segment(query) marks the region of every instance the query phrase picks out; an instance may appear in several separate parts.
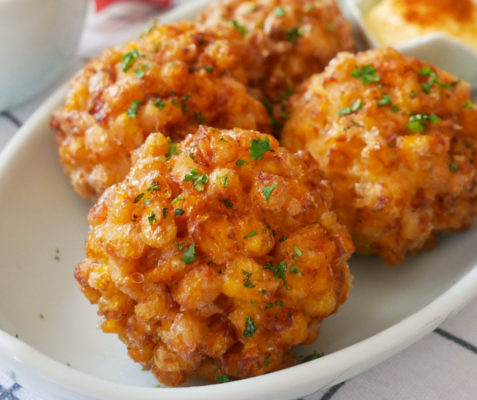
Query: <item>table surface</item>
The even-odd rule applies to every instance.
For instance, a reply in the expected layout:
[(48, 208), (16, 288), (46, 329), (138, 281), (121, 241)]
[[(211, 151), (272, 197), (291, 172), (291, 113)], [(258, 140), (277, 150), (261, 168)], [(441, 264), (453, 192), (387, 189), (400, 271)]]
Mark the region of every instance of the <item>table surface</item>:
[[(376, 400), (418, 399), (423, 400), (446, 400), (450, 399), (473, 400), (477, 399), (477, 328), (477, 301), (474, 301), (441, 327), (401, 353), (366, 372), (341, 384), (306, 397), (306, 400), (346, 400), (353, 399)], [(122, 43), (133, 37), (155, 17), (160, 14), (162, 10), (139, 4), (118, 4), (96, 15), (91, 8), (76, 56), (63, 75), (46, 91), (28, 103), (7, 112), (0, 113), (0, 151), (28, 118), (58, 86), (67, 80), (90, 59), (96, 56), (106, 47)], [(8, 377), (0, 373), (0, 400), (43, 400), (16, 384)], [(195, 0), (177, 0), (184, 3)]]

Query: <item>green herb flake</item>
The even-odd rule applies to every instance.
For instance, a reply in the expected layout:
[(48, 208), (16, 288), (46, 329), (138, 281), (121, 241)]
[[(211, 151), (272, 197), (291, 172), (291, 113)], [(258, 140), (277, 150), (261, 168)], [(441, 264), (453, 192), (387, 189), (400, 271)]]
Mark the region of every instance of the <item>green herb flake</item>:
[(145, 78), (144, 77), (145, 75), (143, 70), (141, 69), (137, 69), (133, 71), (139, 79)]
[(278, 242), (282, 243), (286, 241), (287, 240), (287, 236), (284, 236), (278, 240), (280, 241)]
[(225, 205), (225, 207), (229, 209), (233, 208), (234, 204), (233, 206), (233, 203), (228, 200), (225, 200), (221, 202)]
[(253, 139), (251, 142), (249, 149), (249, 153), (251, 157), (252, 160), (255, 160), (260, 161), (263, 156), (266, 152), (271, 151), (271, 143), (268, 137), (266, 135), (263, 140), (259, 138), (260, 139)]
[(269, 364), (269, 358), (271, 355), (271, 353), (268, 353), (264, 361), (264, 366), (267, 366), (268, 368)]
[(282, 17), (286, 14), (286, 12), (284, 8), (280, 6), (279, 6), (274, 9), (274, 13), (276, 16), (281, 18)]
[(278, 183), (274, 183), (272, 186), (268, 187), (264, 187), (262, 190), (263, 193), (266, 199), (267, 203), (268, 204), (269, 204), (269, 200), (271, 195), (274, 190), (278, 185)]
[(250, 278), (252, 275), (253, 274), (248, 272), (244, 270), (243, 269), (243, 273), (245, 277), (245, 279), (244, 286), (248, 288), (255, 288), (255, 285), (253, 285), (250, 279)]
[(441, 119), (434, 114), (429, 115), (425, 114), (415, 114), (410, 117), (408, 124), (408, 130), (413, 133), (422, 133), (426, 130), (427, 126), (427, 121), (431, 121), (432, 122), (437, 123), (441, 122)]
[(166, 102), (160, 97), (159, 97), (154, 100), (153, 105), (161, 110), (163, 110), (166, 104)]
[(261, 289), (257, 291), (259, 292), (257, 293), (262, 294), (266, 294), (267, 293), (265, 289)]
[(253, 319), (253, 318), (246, 316), (246, 322), (245, 329), (243, 332), (243, 336), (246, 337), (251, 337), (256, 331), (256, 324)]
[(379, 76), (375, 67), (371, 65), (368, 65), (364, 66), (360, 69), (359, 67), (355, 67), (351, 75), (353, 78), (357, 78), (361, 80), (363, 84), (364, 85), (372, 83), (379, 82), (380, 80), (380, 76)]
[(135, 100), (131, 102), (131, 106), (130, 107), (126, 112), (127, 117), (132, 119), (136, 118), (137, 114), (139, 108), (142, 103), (143, 102), (139, 100)]
[(195, 153), (191, 152), (190, 151), (189, 156), (193, 161), (194, 159), (194, 154)]
[(180, 209), (176, 209), (175, 212), (175, 216), (181, 216), (185, 214), (185, 211), (184, 210), (179, 208)]
[(189, 173), (185, 175), (184, 180), (187, 182), (192, 181), (190, 180), (196, 179), (200, 177), (200, 175), (196, 169), (192, 169)]
[(245, 36), (247, 33), (248, 32), (246, 28), (238, 23), (236, 20), (232, 20), (231, 22), (233, 27), (243, 36)]
[(466, 108), (471, 109), (473, 105), (471, 101), (469, 100), (467, 100), (465, 104), (462, 106), (460, 107), (462, 108)]
[(200, 113), (195, 113), (195, 116), (197, 120), (198, 120), (201, 125), (205, 125), (208, 124), (208, 121), (202, 113), (203, 112), (198, 112)]
[(268, 303), (266, 307), (263, 309), (265, 310), (269, 309), (273, 307), (273, 303)]
[(215, 380), (217, 381), (215, 382), (220, 384), (230, 382), (230, 377), (228, 375), (222, 374), (217, 376), (216, 376)]
[(208, 73), (212, 74), (214, 70), (212, 67), (208, 66), (203, 66), (203, 67)]
[(296, 40), (303, 37), (305, 32), (303, 28), (292, 28), (292, 29), (284, 31), (287, 36), (287, 39), (290, 43), (295, 44), (296, 44)]
[(449, 169), (452, 173), (453, 172), (459, 171), (459, 167), (453, 163), (449, 163)]
[(300, 250), (297, 246), (298, 245), (294, 244), (293, 248), (296, 254), (300, 257), (303, 255), (303, 252), (301, 251)]
[(237, 165), (235, 166), (240, 166), (238, 167), (245, 165), (243, 164), (248, 164), (250, 163), (244, 160), (240, 159), (238, 160), (237, 160), (235, 164)]
[(184, 201), (185, 199), (184, 195), (180, 194), (182, 195), (180, 195), (175, 199), (172, 201), (171, 205), (173, 205), (180, 201)]
[(271, 263), (264, 267), (262, 268), (266, 270), (271, 270), (273, 273), (273, 277), (283, 280), (285, 289), (289, 290), (286, 280), (286, 276), (287, 266), (285, 261), (282, 261), (281, 263), (274, 267), (273, 267)]
[(195, 245), (191, 245), (188, 249), (186, 249), (181, 259), (184, 263), (188, 265), (195, 261), (196, 258), (195, 253)]
[(122, 56), (121, 60), (122, 62), (121, 67), (124, 72), (127, 72), (132, 65), (133, 63), (140, 55), (139, 51), (137, 49), (133, 49), (128, 53), (123, 56)]
[(218, 271), (218, 274), (222, 274), (222, 270), (220, 268)]
[(391, 97), (388, 95), (383, 95), (381, 99), (377, 101), (378, 107), (380, 108), (391, 104)]
[(357, 99), (352, 105), (351, 107), (351, 111), (354, 112), (355, 112), (363, 108), (363, 105), (361, 99)]
[(290, 273), (295, 274), (295, 275), (301, 272), (298, 270), (298, 266), (291, 266), (290, 269)]
[(302, 363), (308, 362), (322, 357), (324, 356), (324, 353), (322, 353), (320, 354), (315, 351), (313, 353), (309, 355), (304, 358), (303, 357)]
[(156, 216), (154, 212), (152, 212), (150, 216), (148, 218), (149, 223), (152, 227), (156, 219)]
[(222, 136), (220, 139), (220, 141), (227, 143), (229, 142)]
[(40, 316), (40, 319), (44, 319), (44, 315), (42, 314), (38, 315)]
[(284, 305), (282, 301), (281, 300), (277, 300), (275, 303), (275, 306), (284, 307)]
[(351, 114), (351, 109), (350, 107), (346, 107), (338, 111), (338, 115), (341, 116), (347, 115)]
[(168, 208), (163, 208), (163, 219), (166, 219), (168, 216), (169, 215)]
[(170, 159), (172, 156), (173, 155), (178, 155), (182, 152), (178, 149), (178, 145), (172, 142), (172, 141), (170, 137), (167, 137), (168, 144), (168, 148), (166, 153), (165, 155), (166, 159)]
[(243, 237), (243, 239), (247, 239), (252, 237), (258, 234), (257, 232), (253, 230), (254, 231), (252, 231), (247, 235)]
[(228, 175), (224, 175), (221, 177), (221, 181), (222, 185), (223, 185), (227, 187), (228, 187), (228, 183), (227, 181)]

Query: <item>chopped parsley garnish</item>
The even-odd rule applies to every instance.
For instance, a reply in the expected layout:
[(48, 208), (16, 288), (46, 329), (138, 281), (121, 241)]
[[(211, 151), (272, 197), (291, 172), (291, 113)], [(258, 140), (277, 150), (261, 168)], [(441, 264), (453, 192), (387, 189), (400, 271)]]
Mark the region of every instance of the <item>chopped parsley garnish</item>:
[(257, 235), (257, 232), (253, 230), (254, 231), (252, 231), (247, 235), (242, 238), (245, 239), (253, 237), (253, 236)]
[(465, 104), (462, 106), (460, 107), (463, 108), (469, 108), (469, 109), (473, 107), (471, 106), (473, 106), (471, 101), (469, 100), (467, 100)]
[(209, 122), (208, 121), (200, 111), (199, 113), (195, 113), (195, 116), (201, 125), (205, 125)]
[(284, 306), (282, 301), (281, 300), (278, 300), (275, 302), (275, 306), (283, 307)]
[(340, 110), (338, 113), (339, 116), (347, 115), (357, 111), (363, 108), (363, 105), (361, 99), (357, 99), (351, 106), (352, 107), (346, 107)]
[(255, 288), (255, 284), (254, 286), (250, 280), (250, 278), (252, 274), (253, 273), (246, 272), (248, 271), (243, 270), (243, 275), (244, 273), (245, 279), (244, 286), (248, 288)]
[(266, 199), (267, 203), (268, 205), (269, 203), (269, 199), (271, 195), (274, 190), (278, 185), (278, 183), (274, 183), (272, 186), (268, 187), (264, 187), (262, 191)]
[(201, 177), (200, 175), (196, 169), (192, 169), (189, 174), (186, 174), (184, 180), (187, 182), (194, 180), (193, 186), (195, 187), (197, 191), (202, 192), (204, 189), (204, 185), (208, 183), (209, 179), (208, 174), (203, 174)]
[(273, 307), (273, 303), (269, 303), (265, 308), (264, 310), (265, 310), (269, 309)]
[(163, 110), (166, 104), (166, 102), (160, 97), (157, 97), (153, 103), (153, 105), (161, 110)]
[(230, 382), (230, 377), (228, 375), (223, 374), (216, 376), (216, 378), (215, 379), (217, 383), (222, 384), (220, 383), (225, 383)]
[(297, 246), (298, 245), (294, 244), (293, 248), (296, 254), (300, 257), (303, 255), (303, 252), (301, 251), (300, 250)]
[(192, 151), (190, 154), (189, 152), (189, 156), (193, 161), (194, 159), (194, 154)]
[(282, 261), (281, 263), (274, 267), (273, 267), (271, 263), (264, 267), (262, 268), (266, 270), (271, 270), (273, 273), (273, 277), (283, 280), (285, 288), (289, 290), (286, 280), (286, 276), (287, 266), (285, 261)]
[(291, 266), (290, 269), (290, 273), (297, 274), (301, 272), (298, 270), (298, 266)]
[(441, 122), (441, 119), (434, 114), (429, 115), (427, 114), (415, 114), (410, 117), (408, 124), (408, 130), (413, 133), (423, 133), (427, 127), (427, 122), (425, 121), (429, 121), (437, 123)]
[(303, 357), (302, 363), (308, 362), (322, 357), (324, 356), (324, 353), (322, 353), (320, 354), (315, 351), (313, 353), (309, 355), (304, 358)]
[(135, 118), (136, 118), (137, 114), (139, 108), (142, 103), (143, 102), (139, 100), (135, 100), (131, 102), (131, 106), (130, 107), (126, 112), (127, 117), (132, 119)]
[(245, 164), (249, 164), (250, 163), (244, 160), (240, 159), (236, 161), (236, 165), (239, 166), (241, 166)]
[(272, 103), (268, 100), (267, 99), (262, 97), (260, 100), (265, 107), (269, 116), (271, 126), (277, 128), (283, 128), (283, 124), (274, 118), (273, 107)]
[(181, 153), (182, 152), (178, 149), (178, 145), (172, 142), (171, 138), (169, 137), (167, 137), (168, 147), (167, 152), (165, 155), (166, 159), (170, 159), (172, 155), (177, 155)]
[(286, 13), (285, 9), (283, 7), (279, 6), (274, 9), (274, 14), (278, 17), (283, 17)]
[(380, 101), (379, 99), (377, 102), (379, 108), (386, 106), (391, 104), (391, 97), (388, 95), (383, 95), (383, 96)]
[(233, 208), (233, 203), (228, 200), (225, 200), (221, 202), (226, 206), (224, 207), (227, 207), (229, 209)]
[(228, 187), (228, 183), (227, 181), (228, 175), (223, 175), (221, 178), (221, 182), (224, 186)]
[(391, 109), (392, 112), (396, 112), (400, 110), (398, 106), (392, 106)]
[(161, 187), (159, 186), (157, 181), (155, 182), (153, 182), (152, 186), (148, 188), (145, 192), (142, 193), (137, 196), (136, 197), (133, 202), (135, 204), (139, 202), (145, 195), (151, 192), (158, 191), (159, 191)]
[(169, 215), (168, 208), (163, 208), (163, 219), (166, 219), (168, 216)]
[(179, 201), (184, 201), (185, 199), (184, 195), (180, 194), (182, 195), (180, 195), (175, 199), (172, 201), (171, 205), (173, 205), (177, 203)]
[(222, 274), (222, 270), (220, 268), (218, 271), (218, 274)]
[(425, 82), (421, 83), (421, 86), (426, 94), (429, 94), (433, 85), (437, 84), (442, 88), (449, 90), (451, 89), (449, 85), (444, 84), (440, 82), (435, 73), (429, 66), (427, 66), (418, 71), (419, 75), (432, 78), (429, 82)]
[(287, 34), (287, 39), (290, 43), (295, 44), (297, 39), (298, 39), (303, 37), (305, 32), (303, 27), (300, 28), (293, 28), (289, 30), (285, 30), (286, 36)]
[(459, 167), (453, 163), (449, 163), (449, 169), (452, 173), (453, 172), (459, 171)]
[(181, 259), (184, 263), (188, 265), (195, 261), (196, 257), (195, 256), (195, 245), (191, 245), (184, 253)]
[(156, 217), (155, 213), (153, 211), (150, 216), (148, 218), (149, 224), (152, 226), (154, 224)]
[(183, 246), (178, 243), (175, 241), (172, 242), (177, 246), (178, 250), (183, 250)]
[(271, 143), (268, 137), (266, 136), (263, 140), (259, 138), (260, 139), (253, 139), (251, 142), (249, 149), (249, 153), (251, 157), (252, 160), (256, 160), (260, 161), (263, 156), (266, 152), (271, 151)]
[(138, 78), (142, 79), (144, 76), (144, 71), (142, 69), (138, 68), (133, 71), (135, 73)]
[(176, 209), (175, 212), (175, 216), (180, 216), (184, 215), (185, 211), (184, 210), (179, 208), (180, 209)]
[(287, 236), (284, 236), (278, 240), (280, 241), (278, 242), (282, 243), (286, 241), (287, 240)]
[(121, 59), (122, 63), (121, 65), (123, 72), (127, 72), (133, 63), (140, 55), (139, 51), (137, 49), (133, 49), (128, 53), (124, 55)]
[(245, 329), (243, 333), (244, 337), (251, 337), (255, 332), (257, 328), (256, 329), (256, 324), (253, 320), (253, 318), (246, 316), (246, 322)]
[(231, 22), (233, 27), (238, 31), (239, 31), (242, 36), (245, 36), (247, 33), (248, 32), (246, 28), (238, 23), (236, 20), (232, 20)]
[(203, 67), (207, 72), (212, 74), (213, 72), (213, 68), (209, 66), (203, 66)]
[(271, 353), (268, 353), (267, 356), (264, 361), (264, 366), (269, 366), (269, 358), (271, 355)]
[(229, 142), (222, 136), (220, 139), (220, 141), (227, 143)]
[(267, 293), (265, 289), (261, 289), (257, 291), (259, 292), (258, 293), (262, 294), (266, 294)]
[(361, 80), (364, 86), (365, 85), (371, 83), (379, 82), (380, 80), (380, 76), (379, 76), (375, 67), (371, 65), (366, 65), (368, 66), (364, 66), (360, 69), (359, 67), (355, 67), (351, 75), (353, 78), (357, 78)]

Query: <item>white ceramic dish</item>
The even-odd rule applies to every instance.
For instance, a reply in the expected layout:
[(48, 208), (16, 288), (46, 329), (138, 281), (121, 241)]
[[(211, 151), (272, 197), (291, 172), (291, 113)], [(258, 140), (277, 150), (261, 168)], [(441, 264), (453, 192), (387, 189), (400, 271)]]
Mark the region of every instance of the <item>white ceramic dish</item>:
[(31, 98), (45, 89), (63, 72), (64, 68), (73, 56), (80, 37), (88, 3), (88, 0), (0, 0), (0, 53), (2, 57), (0, 64), (0, 111), (14, 107)]
[[(198, 381), (191, 382), (195, 387), (155, 389), (156, 380), (128, 358), (125, 348), (115, 335), (105, 335), (95, 328), (98, 321), (96, 306), (90, 306), (80, 293), (73, 277), (74, 266), (83, 258), (83, 244), (89, 227), (85, 218), (91, 203), (78, 198), (63, 175), (57, 160), (54, 138), (48, 123), (51, 112), (61, 104), (67, 88), (63, 88), (36, 112), (0, 155), (0, 264), (0, 369), (26, 388), (47, 400), (260, 400), (289, 400), (299, 398), (357, 375), (402, 350), (440, 325), (477, 295), (477, 229), (441, 240), (437, 250), (408, 258), (404, 264), (393, 268), (385, 268), (381, 261), (372, 257), (353, 257), (351, 265), (355, 278), (355, 287), (349, 300), (338, 313), (325, 321), (318, 341), (311, 346), (297, 348), (298, 355), (307, 355), (315, 350), (327, 354), (323, 358), (282, 371), (251, 379), (219, 385), (210, 386)], [(209, 0), (173, 12), (162, 22), (191, 17)]]
[[(405, 41), (394, 46), (397, 50), (408, 56), (414, 56), (431, 63), (471, 83), (474, 89), (477, 85), (477, 52), (470, 47), (457, 40), (442, 33), (433, 33), (411, 40)], [(343, 0), (343, 7), (345, 14), (351, 22), (353, 28), (353, 32), (358, 41), (364, 49), (382, 47), (378, 41), (370, 32), (363, 17), (368, 11), (373, 6), (382, 0)]]

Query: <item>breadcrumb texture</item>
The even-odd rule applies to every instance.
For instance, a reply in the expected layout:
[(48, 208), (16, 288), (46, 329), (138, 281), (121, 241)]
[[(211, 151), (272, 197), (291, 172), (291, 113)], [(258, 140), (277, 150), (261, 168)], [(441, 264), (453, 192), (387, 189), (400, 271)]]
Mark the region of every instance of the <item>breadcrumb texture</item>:
[(300, 93), (291, 99), (291, 117), (283, 132), (282, 144), (291, 150), (306, 149), (317, 158), (330, 180), (334, 194), (334, 208), (341, 222), (349, 228), (358, 252), (362, 254), (378, 253), (389, 266), (404, 261), (406, 252), (417, 252), (433, 247), (435, 233), (462, 232), (468, 229), (476, 212), (476, 183), (477, 109), (472, 99), (470, 85), (450, 74), (414, 58), (404, 56), (389, 47), (356, 54), (341, 53), (322, 74), (313, 77), (302, 85)]
[(175, 142), (182, 140), (187, 134), (196, 132), (200, 123), (222, 128), (239, 127), (269, 132), (269, 118), (263, 105), (246, 92), (247, 79), (239, 56), (230, 46), (225, 34), (216, 33), (198, 27), (193, 22), (181, 22), (170, 26), (154, 26), (140, 38), (123, 46), (105, 50), (100, 57), (91, 61), (72, 80), (64, 107), (56, 112), (51, 119), (51, 126), (57, 133), (57, 142), (60, 160), (75, 189), (81, 196), (96, 199), (110, 186), (124, 179), (131, 166), (130, 152), (142, 145), (151, 132), (161, 131)]
[(259, 88), (273, 104), (278, 104), (303, 81), (315, 73), (322, 72), (331, 59), (340, 51), (354, 51), (354, 41), (349, 22), (343, 16), (334, 0), (256, 0), (252, 1), (234, 0), (227, 0), (214, 3), (199, 16), (199, 21), (211, 27), (238, 31), (234, 38), (235, 45), (241, 44), (244, 50), (243, 61), (252, 86)]
[[(104, 332), (117, 334), (127, 346), (131, 358), (153, 372), (158, 380), (170, 386), (180, 385), (191, 377), (202, 377), (214, 383), (217, 375), (224, 374), (236, 379), (252, 377), (294, 365), (296, 360), (290, 349), (298, 344), (310, 344), (317, 338), (322, 320), (336, 311), (347, 298), (352, 279), (347, 262), (354, 248), (348, 233), (338, 222), (330, 207), (332, 195), (328, 182), (308, 152), (291, 153), (280, 147), (274, 138), (257, 132), (241, 130), (223, 130), (201, 127), (195, 135), (188, 136), (178, 149), (171, 148), (163, 134), (152, 134), (134, 155), (134, 165), (124, 181), (109, 188), (89, 213), (91, 228), (86, 245), (87, 258), (76, 267), (75, 275), (84, 295), (98, 306)], [(252, 140), (269, 141), (271, 149), (259, 160), (252, 160), (249, 150)]]

